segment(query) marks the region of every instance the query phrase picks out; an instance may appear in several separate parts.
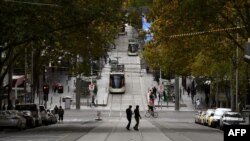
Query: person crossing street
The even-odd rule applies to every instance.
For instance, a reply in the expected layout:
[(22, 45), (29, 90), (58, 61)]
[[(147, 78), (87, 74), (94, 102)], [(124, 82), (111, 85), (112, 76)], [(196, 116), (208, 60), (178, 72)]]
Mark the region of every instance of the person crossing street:
[(139, 110), (139, 105), (136, 105), (136, 109), (134, 111), (135, 116), (134, 114), (134, 116), (136, 123), (134, 127), (134, 130), (137, 130), (138, 132), (139, 128), (139, 122), (141, 118)]
[(127, 130), (130, 130), (130, 126), (132, 118), (132, 113), (133, 115), (131, 108), (132, 110), (132, 105), (129, 105), (129, 108), (126, 109), (126, 112), (128, 123), (126, 127)]

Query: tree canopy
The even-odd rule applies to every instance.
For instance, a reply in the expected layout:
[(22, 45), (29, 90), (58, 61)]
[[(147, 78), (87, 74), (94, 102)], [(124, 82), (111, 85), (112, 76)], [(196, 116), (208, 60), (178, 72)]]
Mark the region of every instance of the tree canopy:
[[(157, 0), (152, 3), (151, 12), (146, 16), (153, 21), (151, 31), (154, 35), (154, 39), (151, 48), (146, 49), (145, 55), (144, 57), (150, 62), (156, 54), (154, 54), (155, 50), (162, 50), (160, 51), (162, 57), (160, 61), (149, 63), (151, 66), (156, 66), (152, 63), (161, 63), (160, 66), (164, 67), (167, 74), (171, 67), (171, 70), (180, 75), (186, 75), (190, 74), (195, 75), (207, 75), (212, 76), (221, 71), (224, 72), (224, 69), (228, 69), (225, 64), (231, 64), (230, 60), (235, 60), (234, 55), (236, 47), (240, 48), (240, 53), (243, 53), (244, 44), (249, 36), (250, 32), (248, 24), (249, 22), (249, 8), (247, 0), (226, 1), (206, 0), (171, 0), (167, 1), (163, 0)], [(167, 63), (172, 66), (166, 67)], [(243, 57), (240, 55), (241, 62)]]
[[(161, 69), (166, 74), (173, 74), (181, 76), (187, 76), (191, 75), (197, 77), (207, 77), (220, 80), (221, 81), (228, 80), (231, 76), (235, 78), (232, 73), (235, 68), (239, 68), (239, 82), (241, 93), (246, 93), (246, 85), (249, 78), (249, 64), (246, 63), (243, 58), (245, 44), (250, 36), (250, 9), (248, 0), (169, 0), (154, 0), (147, 18), (152, 22), (152, 26), (150, 30), (153, 34), (154, 40), (145, 45), (144, 55), (143, 56), (150, 67), (156, 70)], [(239, 51), (237, 56), (237, 47)]]
[(1, 45), (0, 52), (4, 57), (0, 59), (0, 83), (2, 87), (4, 78), (11, 67), (16, 64), (24, 64), (24, 54), (28, 56), (29, 69), (31, 65), (31, 51), (34, 55), (35, 75), (39, 74), (43, 65), (48, 65), (49, 62), (57, 63), (60, 59), (67, 62), (74, 63), (76, 59), (77, 55), (81, 57), (83, 61), (74, 68), (74, 72), (77, 74), (87, 74), (90, 70), (90, 59), (95, 60), (104, 55), (107, 50), (107, 45), (113, 41), (119, 29), (124, 15), (122, 14), (123, 0), (62, 0), (58, 1), (50, 0), (31, 0), (27, 2), (2, 0), (0, 3), (0, 47)]

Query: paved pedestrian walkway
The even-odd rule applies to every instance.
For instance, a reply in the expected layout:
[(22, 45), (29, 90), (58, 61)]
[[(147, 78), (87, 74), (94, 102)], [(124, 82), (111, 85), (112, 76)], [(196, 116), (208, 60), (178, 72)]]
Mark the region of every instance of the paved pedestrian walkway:
[(125, 140), (132, 141), (141, 141), (139, 140), (147, 141), (151, 141), (156, 139), (160, 141), (171, 141), (171, 139), (164, 135), (164, 133), (159, 130), (160, 129), (156, 127), (146, 120), (141, 120), (139, 127), (139, 131), (136, 131), (132, 128), (135, 123), (133, 119), (131, 125), (131, 130), (127, 131), (126, 127), (127, 123), (125, 117), (121, 119), (115, 121), (103, 122), (102, 125), (98, 126), (98, 127), (93, 129), (92, 131), (78, 139), (77, 141), (104, 141), (102, 140), (115, 141)]

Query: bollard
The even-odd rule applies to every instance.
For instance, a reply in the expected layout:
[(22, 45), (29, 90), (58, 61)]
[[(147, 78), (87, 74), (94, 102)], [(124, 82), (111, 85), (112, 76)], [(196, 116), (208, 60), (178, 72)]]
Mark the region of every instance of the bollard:
[(96, 107), (98, 104), (98, 100), (96, 100), (96, 105), (95, 103)]
[(96, 120), (100, 121), (101, 119), (102, 121), (101, 116), (101, 111), (97, 111), (97, 116)]

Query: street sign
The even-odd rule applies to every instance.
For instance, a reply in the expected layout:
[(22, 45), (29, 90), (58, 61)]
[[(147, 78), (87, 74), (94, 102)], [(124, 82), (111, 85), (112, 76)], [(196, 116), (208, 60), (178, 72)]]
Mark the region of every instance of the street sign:
[(95, 89), (95, 85), (92, 83), (93, 84), (89, 84), (89, 90), (92, 91)]
[(160, 84), (158, 87), (158, 91), (161, 93), (163, 93), (164, 89), (164, 85)]

